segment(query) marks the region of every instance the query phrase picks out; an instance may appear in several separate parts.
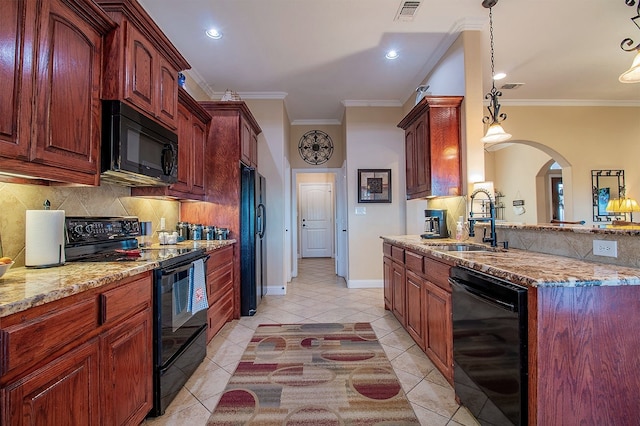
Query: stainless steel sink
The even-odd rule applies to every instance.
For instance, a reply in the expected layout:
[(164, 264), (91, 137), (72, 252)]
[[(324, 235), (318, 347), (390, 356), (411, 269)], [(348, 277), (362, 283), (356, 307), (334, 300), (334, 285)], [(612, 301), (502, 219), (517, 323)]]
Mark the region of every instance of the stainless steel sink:
[(467, 244), (460, 244), (452, 243), (454, 244), (429, 245), (429, 248), (439, 251), (450, 251), (471, 252), (469, 251), (476, 252), (489, 251), (493, 250), (489, 247), (481, 245)]

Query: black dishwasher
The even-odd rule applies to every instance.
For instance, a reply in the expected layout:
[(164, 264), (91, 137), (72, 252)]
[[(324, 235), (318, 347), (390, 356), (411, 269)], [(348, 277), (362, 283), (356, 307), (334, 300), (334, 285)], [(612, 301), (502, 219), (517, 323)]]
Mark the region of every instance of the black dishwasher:
[(456, 394), (482, 425), (527, 425), (527, 289), (483, 273), (462, 267), (453, 267), (450, 274), (450, 282), (452, 286), (454, 385)]

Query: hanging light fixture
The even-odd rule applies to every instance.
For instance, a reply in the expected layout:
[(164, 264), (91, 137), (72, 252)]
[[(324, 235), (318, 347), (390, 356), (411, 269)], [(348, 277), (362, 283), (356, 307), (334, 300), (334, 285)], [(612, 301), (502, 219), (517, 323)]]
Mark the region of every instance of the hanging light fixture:
[(490, 27), (491, 72), (492, 78), (492, 90), (485, 95), (485, 99), (489, 99), (489, 105), (487, 108), (489, 112), (488, 116), (483, 117), (483, 123), (489, 124), (486, 134), (481, 140), (486, 143), (501, 142), (511, 139), (512, 135), (505, 132), (500, 123), (508, 117), (505, 113), (500, 113), (500, 106), (498, 98), (502, 96), (502, 92), (497, 90), (495, 86), (494, 49), (493, 23), (492, 14), (492, 7), (496, 4), (498, 0), (483, 0), (482, 6), (489, 9)]
[[(634, 41), (630, 38), (625, 38), (620, 45), (621, 49), (628, 52), (632, 51), (636, 51), (636, 54), (633, 60), (631, 67), (619, 76), (619, 81), (623, 83), (640, 83), (640, 43), (634, 46)], [(636, 12), (636, 16), (632, 17), (631, 19), (638, 28), (640, 28), (640, 1), (636, 2), (636, 0), (625, 0), (625, 4), (629, 6), (634, 6), (637, 2)]]

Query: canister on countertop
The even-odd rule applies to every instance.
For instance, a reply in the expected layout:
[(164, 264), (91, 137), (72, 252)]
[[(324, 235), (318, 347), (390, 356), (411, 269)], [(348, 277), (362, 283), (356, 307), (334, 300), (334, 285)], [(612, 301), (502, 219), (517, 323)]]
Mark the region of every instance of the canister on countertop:
[(190, 239), (193, 240), (201, 240), (202, 238), (202, 233), (203, 229), (202, 224), (192, 224), (190, 228), (191, 230)]
[(219, 240), (225, 240), (228, 238), (228, 234), (229, 232), (228, 228), (217, 228), (216, 231), (216, 239)]
[(190, 239), (189, 238), (189, 230), (190, 224), (187, 222), (178, 222), (176, 226), (176, 227), (178, 234), (178, 241), (182, 241)]
[(213, 240), (215, 239), (216, 227), (213, 225), (208, 225), (203, 228), (203, 239), (208, 240)]

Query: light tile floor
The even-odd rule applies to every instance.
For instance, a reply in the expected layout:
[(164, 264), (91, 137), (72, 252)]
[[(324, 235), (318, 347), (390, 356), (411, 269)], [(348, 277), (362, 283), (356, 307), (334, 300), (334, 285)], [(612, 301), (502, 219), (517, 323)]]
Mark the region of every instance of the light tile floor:
[(229, 322), (208, 345), (206, 358), (162, 416), (144, 421), (144, 426), (177, 425), (204, 426), (224, 390), (257, 326), (264, 323), (347, 322), (370, 322), (376, 333), (422, 425), (435, 426), (474, 426), (479, 425), (467, 410), (456, 403), (453, 389), (389, 311), (384, 310), (383, 289), (347, 289), (344, 279), (335, 275), (334, 260), (329, 258), (301, 259), (298, 265), (298, 275), (288, 286), (286, 296), (266, 296), (259, 306), (256, 315)]

